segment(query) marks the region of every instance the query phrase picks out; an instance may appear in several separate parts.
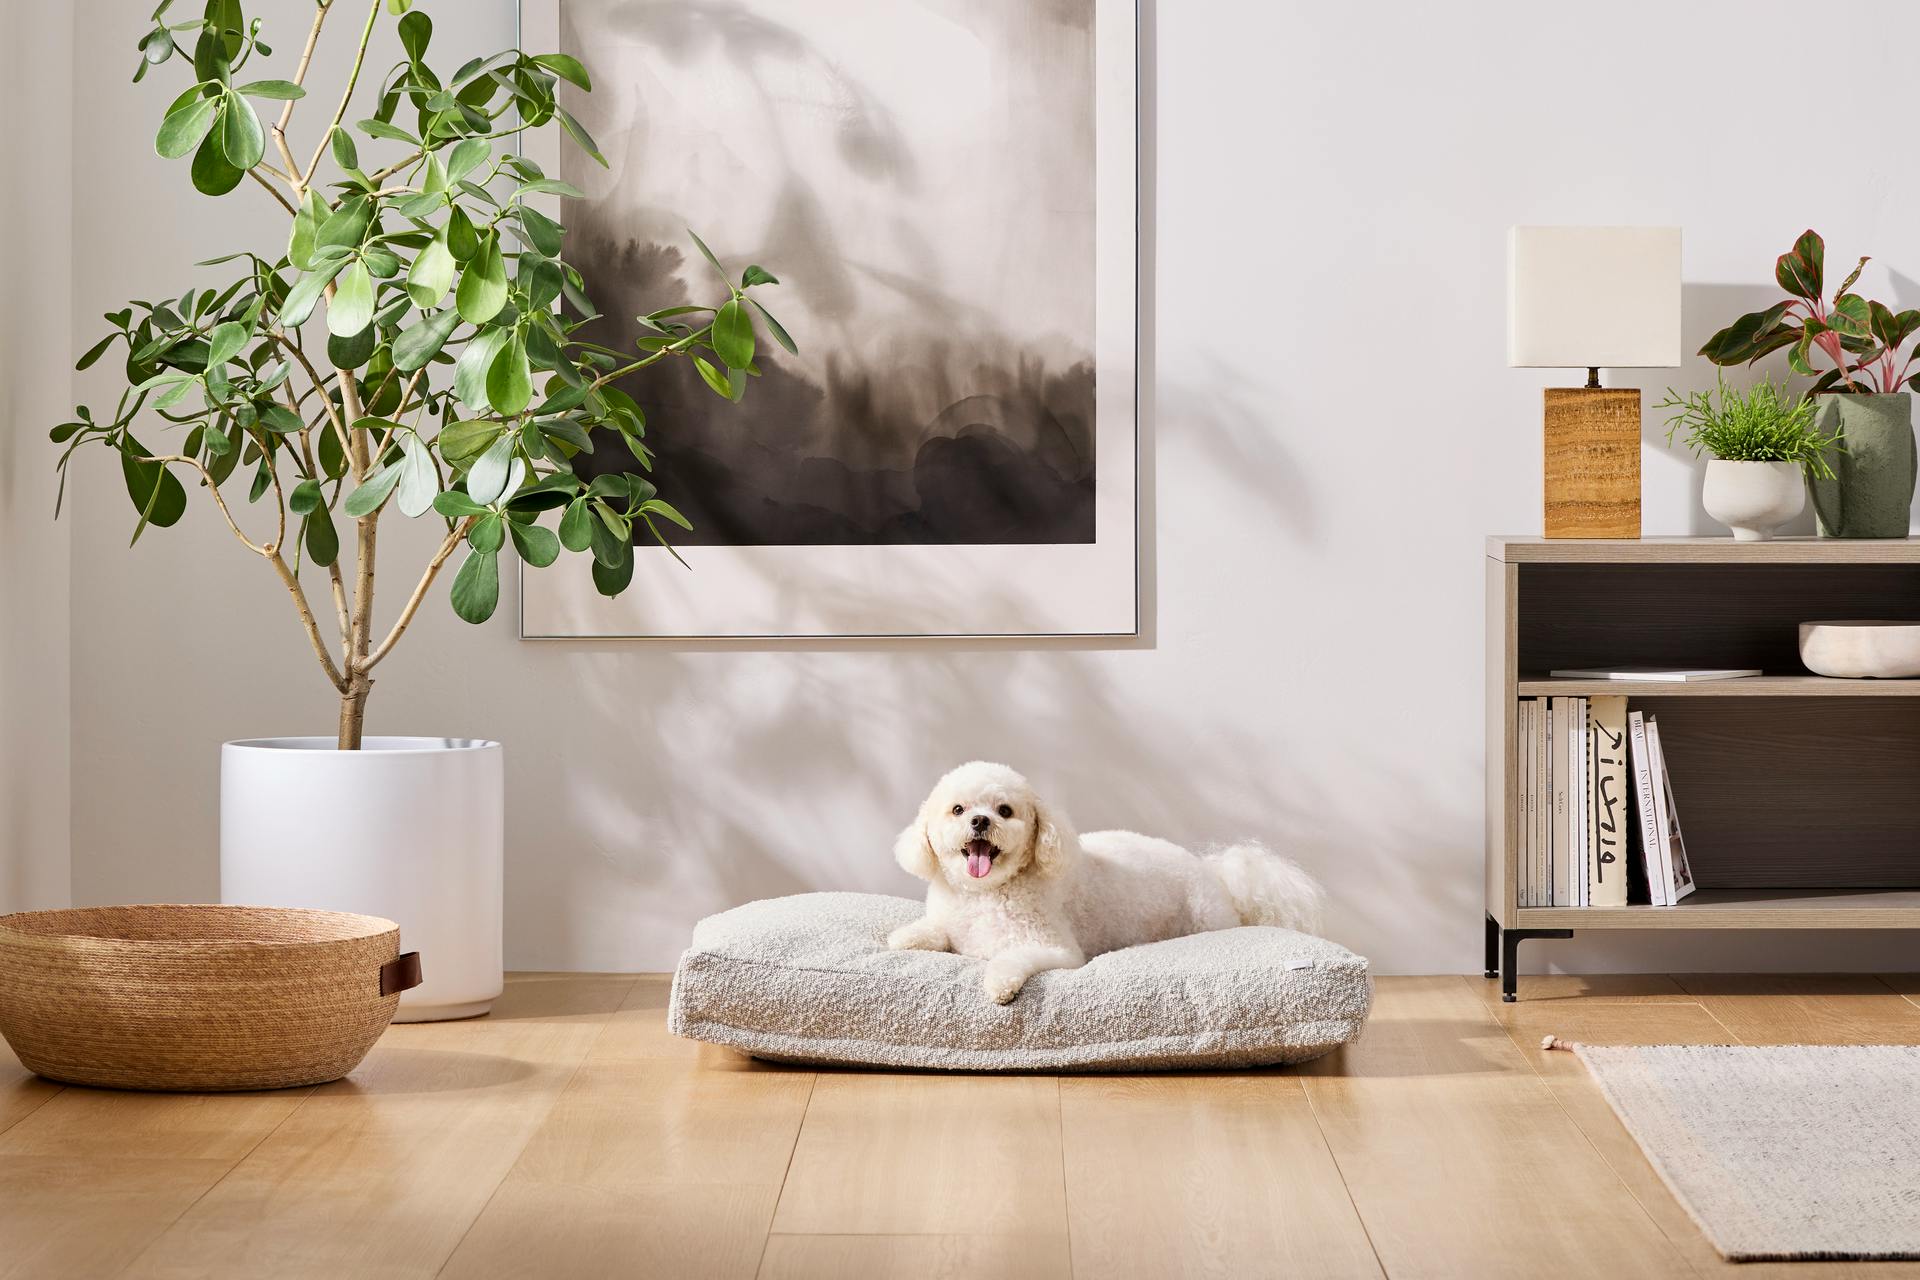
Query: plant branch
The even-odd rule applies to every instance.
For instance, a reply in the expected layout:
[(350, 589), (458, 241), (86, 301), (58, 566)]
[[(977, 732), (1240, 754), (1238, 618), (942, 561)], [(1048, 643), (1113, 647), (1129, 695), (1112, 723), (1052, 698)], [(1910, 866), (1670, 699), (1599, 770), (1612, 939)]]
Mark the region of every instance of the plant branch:
[(312, 610), (298, 578), (292, 571), (281, 554), (277, 550), (271, 555), (270, 560), (293, 599), (298, 614), (316, 655), (331, 682), (338, 691), (344, 694), (348, 687), (348, 682), (335, 663), (320, 633)]
[(330, 143), (331, 134), (340, 124), (347, 110), (358, 80), (383, 0), (372, 0), (356, 51), (348, 81), (328, 128), (324, 130), (306, 169), (308, 179), (316, 171)]
[(369, 671), (383, 659), (403, 635), (431, 587), (438, 574), (473, 524), (475, 517), (467, 517), (456, 525), (436, 552), (387, 636), (373, 652), (355, 666), (359, 672)]
[(276, 549), (259, 545), (250, 540), (237, 524), (217, 484), (206, 467), (193, 457), (182, 455), (162, 455), (143, 460), (158, 464), (178, 463), (193, 467), (200, 474), (203, 483), (210, 491), (222, 515), (235, 537), (253, 553), (263, 556), (273, 555)]
[(267, 168), (271, 172), (277, 172), (269, 166), (262, 165), (246, 171), (288, 214), (296, 214), (297, 210), (268, 179), (262, 176), (260, 169)]
[[(289, 174), (288, 180), (297, 196), (303, 196), (308, 175), (301, 172), (288, 145), (285, 132), (295, 108), (296, 99), (289, 98), (284, 104), (279, 118), (272, 127), (273, 136)], [(317, 0), (315, 16), (311, 25), (292, 82), (302, 87), (333, 0)]]

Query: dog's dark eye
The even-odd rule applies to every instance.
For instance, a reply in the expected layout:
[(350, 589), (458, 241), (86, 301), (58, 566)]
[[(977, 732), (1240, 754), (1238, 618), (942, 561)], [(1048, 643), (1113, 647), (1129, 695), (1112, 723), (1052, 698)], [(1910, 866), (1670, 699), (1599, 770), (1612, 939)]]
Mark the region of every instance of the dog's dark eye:
[(961, 815), (964, 811), (964, 805), (957, 804), (952, 807), (951, 813), (955, 816)]
[(1003, 804), (998, 807), (997, 811), (1000, 817), (1004, 819), (1012, 818), (1014, 811), (1010, 805)]

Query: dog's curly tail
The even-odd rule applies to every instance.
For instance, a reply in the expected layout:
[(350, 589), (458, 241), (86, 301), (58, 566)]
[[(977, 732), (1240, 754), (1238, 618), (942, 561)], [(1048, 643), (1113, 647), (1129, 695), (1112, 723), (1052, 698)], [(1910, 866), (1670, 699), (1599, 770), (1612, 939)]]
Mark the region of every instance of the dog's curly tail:
[(1204, 862), (1224, 884), (1244, 925), (1273, 925), (1308, 933), (1318, 933), (1325, 896), (1322, 886), (1294, 861), (1272, 851), (1252, 840), (1205, 853)]

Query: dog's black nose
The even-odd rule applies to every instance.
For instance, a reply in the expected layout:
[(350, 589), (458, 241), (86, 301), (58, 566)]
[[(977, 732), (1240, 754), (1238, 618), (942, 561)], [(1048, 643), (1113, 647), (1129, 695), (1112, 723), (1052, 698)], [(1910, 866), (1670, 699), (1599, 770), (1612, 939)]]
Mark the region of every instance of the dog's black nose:
[(992, 820), (988, 815), (978, 814), (972, 817), (971, 824), (974, 831), (978, 833), (984, 833), (991, 825)]

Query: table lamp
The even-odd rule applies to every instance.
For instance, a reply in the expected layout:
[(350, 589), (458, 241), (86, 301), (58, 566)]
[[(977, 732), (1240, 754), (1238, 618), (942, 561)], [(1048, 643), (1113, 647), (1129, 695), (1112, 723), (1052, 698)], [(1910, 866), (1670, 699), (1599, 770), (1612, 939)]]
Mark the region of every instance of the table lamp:
[(1638, 539), (1641, 531), (1641, 394), (1638, 388), (1603, 388), (1599, 381), (1600, 368), (1671, 368), (1681, 364), (1681, 232), (1675, 227), (1515, 226), (1509, 236), (1509, 367), (1586, 368), (1586, 386), (1544, 390), (1544, 534), (1549, 538)]

